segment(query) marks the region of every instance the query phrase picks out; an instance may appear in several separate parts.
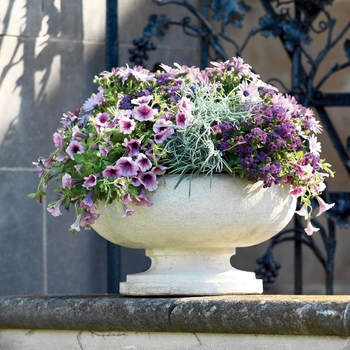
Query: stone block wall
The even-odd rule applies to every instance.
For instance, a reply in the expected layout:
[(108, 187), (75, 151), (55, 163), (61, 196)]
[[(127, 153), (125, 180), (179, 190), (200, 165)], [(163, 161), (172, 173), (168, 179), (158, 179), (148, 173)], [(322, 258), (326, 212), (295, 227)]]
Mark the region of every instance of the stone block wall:
[[(0, 12), (0, 214), (0, 295), (23, 294), (44, 294), (105, 293), (107, 289), (107, 243), (92, 231), (83, 231), (73, 236), (66, 230), (74, 220), (74, 213), (65, 212), (61, 218), (52, 218), (46, 210), (46, 203), (54, 199), (54, 194), (49, 195), (44, 205), (40, 206), (26, 197), (27, 193), (34, 192), (38, 183), (32, 164), (40, 156), (47, 157), (53, 149), (52, 134), (59, 127), (62, 114), (81, 106), (96, 88), (92, 81), (92, 77), (105, 69), (105, 0), (1, 0)], [(119, 65), (130, 64), (128, 51), (132, 46), (132, 39), (140, 37), (150, 15), (166, 13), (171, 17), (181, 18), (188, 13), (182, 8), (174, 5), (159, 7), (150, 0), (118, 0), (119, 49)], [(184, 35), (179, 27), (173, 27), (161, 42), (156, 40), (158, 48), (146, 63), (149, 70), (157, 63), (199, 65), (199, 43), (196, 39)], [(276, 67), (281, 76), (288, 74), (279, 72), (287, 58), (277, 51), (272, 51), (273, 44), (259, 37), (254, 43), (245, 60), (256, 68), (265, 80)], [(336, 294), (349, 293), (348, 230), (340, 230), (336, 259)], [(293, 247), (289, 244), (277, 250), (277, 257), (282, 264), (281, 276), (271, 291), (275, 293), (292, 293)], [(305, 250), (304, 254), (306, 293), (324, 294), (324, 274), (317, 261)], [(121, 252), (122, 276), (144, 269), (150, 264), (143, 252), (122, 248)], [(255, 259), (261, 256), (267, 245), (263, 244), (238, 251), (234, 267), (252, 271), (257, 267)], [(348, 179), (326, 137), (325, 157), (336, 164), (337, 178), (332, 184), (333, 189), (350, 190)], [(348, 111), (339, 108), (335, 111), (338, 128), (343, 138), (348, 135), (349, 125)], [(334, 0), (334, 8), (342, 22), (349, 18), (350, 8), (349, 0)], [(331, 88), (349, 92), (348, 71), (338, 78)], [(271, 65), (266, 53), (272, 53), (278, 60), (278, 65)], [(260, 14), (253, 11), (248, 23), (252, 23)], [(192, 4), (197, 6), (200, 0), (190, 0)], [(247, 0), (250, 5), (254, 5), (255, 1)]]

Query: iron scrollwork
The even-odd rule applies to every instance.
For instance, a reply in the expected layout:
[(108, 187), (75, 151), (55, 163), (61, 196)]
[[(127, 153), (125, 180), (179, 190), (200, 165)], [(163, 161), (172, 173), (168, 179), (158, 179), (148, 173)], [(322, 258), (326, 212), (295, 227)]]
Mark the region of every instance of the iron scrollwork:
[[(350, 66), (350, 40), (345, 37), (350, 31), (350, 21), (335, 35), (336, 19), (332, 17), (328, 7), (333, 4), (333, 0), (260, 0), (255, 3), (260, 4), (264, 12), (257, 25), (251, 28), (243, 42), (239, 43), (228, 34), (228, 27), (242, 28), (246, 14), (252, 9), (244, 0), (202, 0), (200, 10), (185, 0), (151, 0), (162, 7), (169, 4), (181, 6), (186, 9), (192, 17), (188, 16), (181, 19), (172, 18), (165, 15), (152, 15), (140, 38), (134, 40), (135, 48), (130, 49), (130, 61), (142, 66), (149, 57), (149, 52), (156, 49), (154, 38), (163, 39), (172, 25), (181, 26), (185, 34), (200, 38), (202, 43), (201, 66), (205, 67), (209, 60), (227, 60), (228, 56), (224, 48), (223, 42), (230, 43), (236, 56), (242, 56), (250, 40), (257, 34), (267, 37), (272, 36), (279, 39), (292, 63), (292, 80), (289, 88), (282, 82), (275, 78), (268, 80), (278, 82), (288, 94), (295, 96), (302, 105), (314, 107), (338, 154), (348, 174), (350, 175), (350, 137), (346, 148), (343, 144), (325, 108), (332, 106), (350, 106), (350, 93), (327, 93), (320, 91), (324, 84), (333, 74)], [(349, 227), (350, 203), (350, 193), (326, 193), (330, 200), (338, 204), (328, 212), (327, 229), (317, 222), (325, 249), (325, 253), (319, 248), (312, 237), (306, 236), (297, 217), (295, 220), (295, 227), (291, 230), (283, 231), (273, 237), (265, 255), (257, 260), (260, 267), (255, 272), (264, 279), (266, 289), (276, 279), (280, 265), (274, 259), (272, 250), (275, 246), (286, 241), (294, 241), (296, 262), (295, 294), (302, 294), (301, 265), (301, 246), (306, 245), (312, 250), (324, 268), (326, 276), (326, 294), (333, 294), (333, 280), (334, 256), (336, 243), (335, 234), (335, 225), (342, 227)], [(331, 66), (316, 83), (315, 78), (321, 63), (329, 52), (343, 40), (344, 60)], [(315, 56), (309, 50), (314, 36), (323, 33), (327, 38), (324, 45)], [(215, 30), (213, 24), (216, 20), (220, 22), (219, 31)]]

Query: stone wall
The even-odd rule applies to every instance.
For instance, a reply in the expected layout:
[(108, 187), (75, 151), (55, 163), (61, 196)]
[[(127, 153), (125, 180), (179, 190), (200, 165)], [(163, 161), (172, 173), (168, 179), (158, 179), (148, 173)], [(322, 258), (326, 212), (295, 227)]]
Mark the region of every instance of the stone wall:
[[(105, 0), (2, 0), (0, 8), (0, 104), (1, 108), (0, 127), (0, 221), (0, 295), (21, 294), (40, 294), (103, 293), (107, 291), (107, 243), (92, 231), (83, 231), (73, 236), (66, 230), (74, 220), (74, 213), (65, 213), (59, 218), (53, 218), (46, 211), (46, 203), (54, 199), (51, 193), (41, 207), (26, 197), (27, 193), (34, 192), (37, 185), (37, 176), (33, 174), (32, 161), (36, 161), (39, 156), (47, 157), (53, 149), (52, 134), (59, 127), (62, 114), (81, 106), (96, 88), (92, 82), (93, 76), (105, 69)], [(187, 13), (176, 5), (159, 7), (148, 0), (118, 0), (119, 42), (119, 65), (129, 63), (128, 49), (132, 47), (132, 39), (140, 37), (151, 13), (167, 13), (173, 17), (180, 18)], [(156, 41), (159, 50), (152, 52), (146, 68), (152, 69), (156, 63), (161, 62), (171, 65), (175, 62), (190, 65), (199, 64), (199, 41), (185, 36), (180, 28), (173, 28), (162, 41)], [(280, 71), (288, 60), (275, 48), (277, 44), (258, 37), (244, 58), (247, 62), (256, 67), (264, 79), (276, 71), (282, 77), (289, 73)], [(348, 230), (340, 230), (338, 236), (338, 250), (336, 255), (335, 290), (337, 294), (349, 292)], [(281, 275), (271, 293), (292, 293), (293, 248), (290, 243), (276, 249), (276, 257), (282, 264)], [(324, 274), (315, 258), (305, 250), (304, 254), (306, 293), (324, 293)], [(149, 263), (143, 252), (121, 249), (122, 275), (145, 269)], [(238, 250), (234, 266), (252, 271), (257, 267), (255, 259), (264, 253), (266, 243), (255, 247)], [(337, 178), (330, 183), (333, 190), (350, 190), (348, 179), (326, 137), (323, 154), (336, 166)], [(337, 125), (343, 139), (348, 135), (349, 126), (348, 109), (335, 110)], [(334, 7), (341, 21), (347, 21), (350, 10), (348, 0), (334, 0)], [(347, 70), (343, 75), (338, 77), (330, 88), (349, 92), (348, 74)], [(259, 17), (259, 10), (254, 10), (246, 23), (252, 23)], [(271, 65), (267, 52), (278, 61)], [(191, 0), (192, 4), (197, 5), (200, 0)], [(251, 4), (256, 1), (246, 0)]]

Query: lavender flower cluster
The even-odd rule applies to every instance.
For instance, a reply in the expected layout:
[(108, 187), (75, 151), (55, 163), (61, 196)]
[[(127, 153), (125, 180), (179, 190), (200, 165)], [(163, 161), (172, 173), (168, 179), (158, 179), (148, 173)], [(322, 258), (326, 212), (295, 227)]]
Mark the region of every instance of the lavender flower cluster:
[[(321, 146), (315, 135), (322, 130), (311, 109), (300, 106), (293, 97), (281, 95), (275, 88), (261, 81), (239, 57), (222, 63), (213, 62), (213, 67), (201, 71), (197, 68), (177, 65), (173, 68), (162, 65), (163, 72), (153, 73), (141, 67), (118, 67), (95, 78), (99, 91), (84, 102), (82, 107), (73, 113), (69, 112), (61, 119), (62, 126), (53, 136), (55, 151), (47, 158), (40, 157), (36, 165), (39, 176), (39, 186), (37, 192), (29, 196), (40, 201), (45, 194), (49, 181), (58, 181), (57, 191), (59, 198), (48, 206), (48, 211), (54, 216), (62, 215), (60, 208), (74, 205), (77, 219), (70, 227), (71, 232), (80, 231), (80, 226), (89, 229), (99, 217), (96, 205), (97, 201), (103, 201), (109, 204), (116, 200), (124, 207), (124, 218), (135, 212), (131, 205), (152, 205), (146, 194), (157, 190), (158, 184), (157, 176), (165, 175), (170, 155), (167, 144), (176, 134), (188, 128), (199, 120), (199, 103), (194, 92), (199, 89), (209, 89), (216, 92), (205, 113), (213, 113), (215, 103), (225, 103), (239, 118), (230, 120), (223, 116), (215, 117), (208, 132), (226, 166), (221, 170), (256, 181), (263, 181), (264, 186), (291, 185), (290, 195), (302, 198), (303, 207), (299, 212), (307, 221), (306, 233), (311, 234), (318, 229), (311, 226), (312, 198), (316, 198), (320, 205), (319, 215), (333, 205), (327, 204), (319, 197), (325, 187), (324, 178), (333, 174), (326, 163), (320, 157)], [(218, 101), (217, 92), (222, 96), (223, 100)]]

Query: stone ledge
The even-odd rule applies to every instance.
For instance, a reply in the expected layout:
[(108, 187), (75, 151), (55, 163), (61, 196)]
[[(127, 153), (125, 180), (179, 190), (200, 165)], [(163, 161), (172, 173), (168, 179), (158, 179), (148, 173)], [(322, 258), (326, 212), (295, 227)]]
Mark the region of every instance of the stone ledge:
[(0, 297), (0, 329), (82, 330), (95, 331), (169, 332), (218, 333), (243, 334), (296, 335), (350, 336), (350, 296), (304, 296), (258, 295), (207, 297), (173, 297), (145, 298), (127, 297), (112, 295), (94, 295), (82, 296), (20, 296)]

